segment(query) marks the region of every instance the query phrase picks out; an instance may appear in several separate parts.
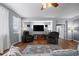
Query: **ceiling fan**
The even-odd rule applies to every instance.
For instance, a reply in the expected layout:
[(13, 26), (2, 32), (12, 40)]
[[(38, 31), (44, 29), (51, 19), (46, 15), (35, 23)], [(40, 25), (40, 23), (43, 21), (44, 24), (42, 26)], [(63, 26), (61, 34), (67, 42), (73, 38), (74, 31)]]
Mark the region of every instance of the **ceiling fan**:
[(57, 3), (42, 3), (41, 11), (42, 10), (43, 10), (47, 8), (54, 7), (58, 7), (60, 5)]

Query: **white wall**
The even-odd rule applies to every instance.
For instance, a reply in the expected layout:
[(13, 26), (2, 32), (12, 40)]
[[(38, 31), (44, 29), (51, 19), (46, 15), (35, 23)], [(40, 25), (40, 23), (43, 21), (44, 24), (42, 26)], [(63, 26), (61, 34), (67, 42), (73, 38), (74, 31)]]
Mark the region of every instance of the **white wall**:
[[(36, 33), (41, 34), (46, 34), (51, 31), (52, 31), (52, 21), (43, 21), (45, 20), (41, 21), (35, 21), (37, 20), (33, 21), (27, 21), (23, 23), (23, 26), (22, 30), (26, 30), (30, 32), (30, 34), (38, 34)], [(44, 31), (38, 32), (33, 31), (33, 25), (44, 25)], [(30, 25), (30, 27), (27, 27), (27, 25)], [(45, 27), (45, 25), (48, 25), (48, 27)]]
[[(22, 30), (29, 30), (31, 34), (37, 34), (35, 33), (44, 34), (48, 34), (48, 32), (52, 31), (56, 31), (56, 20), (55, 20), (52, 18), (44, 18), (40, 17), (42, 18), (39, 17), (37, 18), (31, 18), (23, 19), (22, 22)], [(48, 25), (48, 27), (44, 27), (44, 32), (37, 32), (33, 31), (33, 25)], [(32, 27), (27, 27), (27, 25), (30, 25)]]

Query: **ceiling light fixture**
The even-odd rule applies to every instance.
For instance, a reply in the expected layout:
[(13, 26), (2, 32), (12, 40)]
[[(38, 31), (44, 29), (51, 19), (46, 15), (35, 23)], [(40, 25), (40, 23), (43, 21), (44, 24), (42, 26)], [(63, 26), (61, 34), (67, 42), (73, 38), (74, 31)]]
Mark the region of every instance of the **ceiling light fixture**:
[(43, 3), (42, 6), (41, 10), (52, 7), (58, 7), (60, 5), (57, 3)]

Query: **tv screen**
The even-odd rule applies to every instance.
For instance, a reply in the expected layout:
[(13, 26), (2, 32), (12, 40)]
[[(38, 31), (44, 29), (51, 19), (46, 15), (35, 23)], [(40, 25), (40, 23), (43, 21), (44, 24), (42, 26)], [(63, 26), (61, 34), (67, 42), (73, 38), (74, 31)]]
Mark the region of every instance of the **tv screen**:
[(33, 31), (44, 31), (44, 25), (34, 25), (33, 27)]

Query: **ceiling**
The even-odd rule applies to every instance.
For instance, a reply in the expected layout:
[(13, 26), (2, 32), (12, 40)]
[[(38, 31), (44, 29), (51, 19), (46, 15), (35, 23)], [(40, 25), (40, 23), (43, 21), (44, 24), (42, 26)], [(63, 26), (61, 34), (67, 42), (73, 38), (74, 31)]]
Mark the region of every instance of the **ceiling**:
[(41, 10), (42, 5), (40, 4), (42, 3), (4, 3), (7, 7), (11, 9), (23, 17), (49, 17), (62, 18), (71, 18), (79, 15), (79, 3), (59, 3), (59, 6), (56, 8), (54, 7), (43, 10)]

